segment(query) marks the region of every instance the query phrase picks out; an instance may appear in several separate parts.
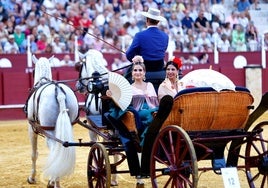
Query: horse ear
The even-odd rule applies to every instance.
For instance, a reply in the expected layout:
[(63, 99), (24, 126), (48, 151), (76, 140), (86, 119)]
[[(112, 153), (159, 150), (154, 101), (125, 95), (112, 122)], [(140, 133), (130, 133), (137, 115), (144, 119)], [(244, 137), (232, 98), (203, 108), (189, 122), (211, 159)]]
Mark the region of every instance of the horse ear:
[(85, 59), (83, 58), (87, 55), (85, 54), (84, 54), (79, 51), (78, 50), (78, 55), (79, 53), (80, 60)]
[(54, 58), (54, 55), (52, 56), (48, 59), (50, 63), (52, 63)]
[(32, 60), (35, 65), (38, 60), (34, 54), (32, 56)]

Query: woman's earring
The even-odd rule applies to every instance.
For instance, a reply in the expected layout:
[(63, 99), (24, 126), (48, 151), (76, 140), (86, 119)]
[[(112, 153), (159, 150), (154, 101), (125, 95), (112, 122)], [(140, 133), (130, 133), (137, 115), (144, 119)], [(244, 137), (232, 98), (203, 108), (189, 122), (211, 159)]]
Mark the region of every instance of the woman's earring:
[(143, 78), (143, 81), (147, 80), (146, 79), (145, 75)]

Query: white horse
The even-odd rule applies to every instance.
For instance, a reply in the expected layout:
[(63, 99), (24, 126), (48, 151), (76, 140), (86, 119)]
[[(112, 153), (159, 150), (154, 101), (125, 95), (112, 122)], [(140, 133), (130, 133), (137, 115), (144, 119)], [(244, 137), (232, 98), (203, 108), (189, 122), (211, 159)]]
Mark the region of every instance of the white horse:
[[(79, 76), (79, 81), (77, 85), (78, 90), (83, 93), (87, 94), (87, 98), (85, 102), (85, 106), (87, 113), (87, 115), (98, 115), (102, 113), (102, 104), (100, 99), (101, 95), (101, 92), (96, 95), (87, 91), (88, 87), (89, 81), (93, 79), (94, 75), (97, 76), (96, 71), (101, 75), (101, 81), (106, 82), (104, 81), (108, 79), (108, 74), (109, 70), (107, 68), (107, 62), (104, 57), (102, 53), (94, 49), (90, 49), (85, 53), (79, 53), (79, 56), (81, 60), (81, 66)], [(89, 136), (91, 141), (96, 142), (100, 139), (97, 133), (93, 132), (94, 131), (89, 131)], [(117, 185), (118, 183), (116, 174), (112, 174), (111, 181), (111, 185)], [(114, 155), (114, 162), (117, 162), (119, 159), (117, 155)], [(86, 78), (91, 78), (89, 79)]]
[(48, 187), (60, 187), (60, 179), (73, 173), (75, 165), (76, 156), (74, 147), (65, 147), (61, 144), (64, 142), (73, 142), (73, 134), (72, 125), (78, 117), (79, 109), (77, 98), (71, 88), (64, 84), (52, 81), (52, 76), (50, 64), (53, 58), (46, 58), (42, 57), (38, 59), (33, 55), (33, 61), (35, 65), (34, 78), (34, 86), (26, 104), (27, 116), (29, 123), (29, 135), (32, 147), (32, 168), (30, 176), (28, 178), (28, 183), (32, 184), (36, 184), (36, 174), (37, 146), (37, 141), (38, 133), (45, 135), (49, 150), (49, 154), (46, 165), (44, 169), (44, 176), (49, 179), (48, 183)]

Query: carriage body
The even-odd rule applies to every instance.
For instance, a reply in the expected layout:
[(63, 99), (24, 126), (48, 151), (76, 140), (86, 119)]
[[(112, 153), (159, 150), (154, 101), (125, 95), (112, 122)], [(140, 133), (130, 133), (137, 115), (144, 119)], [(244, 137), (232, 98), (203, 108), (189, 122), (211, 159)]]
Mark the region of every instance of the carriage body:
[[(150, 174), (152, 187), (160, 187), (171, 182), (177, 187), (186, 185), (190, 187), (197, 187), (198, 179), (198, 171), (203, 171), (212, 170), (217, 174), (221, 174), (221, 168), (234, 167), (246, 169), (246, 174), (250, 187), (263, 187), (263, 185), (255, 182), (257, 176), (261, 175), (261, 179), (266, 179), (268, 174), (266, 160), (267, 150), (260, 145), (268, 144), (261, 132), (268, 123), (262, 123), (249, 131), (250, 126), (248, 122), (252, 123), (252, 118), (250, 114), (253, 108), (252, 104), (254, 100), (249, 91), (245, 88), (237, 87), (235, 91), (228, 90), (216, 91), (214, 89), (205, 87), (206, 88), (194, 88), (186, 89), (179, 93), (174, 99), (173, 107), (166, 121), (163, 123), (159, 133), (155, 140), (150, 159)], [(105, 180), (112, 174), (128, 173), (128, 170), (117, 170), (116, 166), (121, 164), (126, 158), (121, 142), (106, 131), (107, 135), (98, 130), (102, 129), (106, 130), (109, 129), (101, 124), (101, 115), (88, 115), (89, 123), (94, 125), (94, 131), (105, 138), (107, 142), (97, 143), (91, 143), (92, 149), (89, 155), (89, 160), (93, 163), (93, 158), (102, 159), (104, 164), (100, 166), (106, 170), (103, 176)], [(198, 162), (202, 160), (211, 160), (212, 166), (198, 168)], [(121, 155), (119, 162), (111, 163), (107, 156), (119, 154)], [(238, 158), (243, 158), (245, 162), (242, 166), (238, 166)], [(246, 146), (246, 152), (240, 155), (240, 149), (242, 145)], [(228, 156), (225, 156), (225, 151), (227, 144), (231, 145), (228, 152)], [(93, 174), (89, 177), (89, 182), (96, 180)], [(254, 147), (261, 147), (256, 154)], [(255, 113), (260, 115), (260, 111), (257, 108)], [(92, 166), (87, 171), (93, 171)], [(102, 156), (96, 157), (96, 153)], [(253, 172), (257, 169), (257, 175)], [(100, 149), (100, 153), (95, 151)], [(264, 181), (266, 186), (268, 181)], [(257, 119), (255, 114), (253, 118)]]

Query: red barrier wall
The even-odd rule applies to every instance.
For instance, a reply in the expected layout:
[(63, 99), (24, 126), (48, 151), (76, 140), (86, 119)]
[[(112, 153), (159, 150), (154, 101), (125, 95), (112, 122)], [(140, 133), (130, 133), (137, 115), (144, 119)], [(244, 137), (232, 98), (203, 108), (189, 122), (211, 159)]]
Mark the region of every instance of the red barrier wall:
[(28, 96), (28, 92), (31, 87), (30, 84), (29, 74), (22, 73), (18, 72), (13, 72), (15, 73), (9, 72), (11, 73), (4, 72), (3, 75), (3, 86), (2, 88), (4, 92), (3, 95), (3, 103), (4, 105), (13, 104), (24, 104)]

